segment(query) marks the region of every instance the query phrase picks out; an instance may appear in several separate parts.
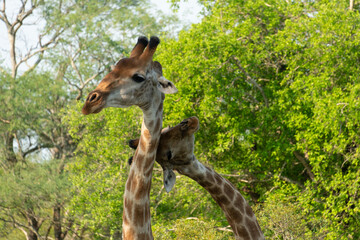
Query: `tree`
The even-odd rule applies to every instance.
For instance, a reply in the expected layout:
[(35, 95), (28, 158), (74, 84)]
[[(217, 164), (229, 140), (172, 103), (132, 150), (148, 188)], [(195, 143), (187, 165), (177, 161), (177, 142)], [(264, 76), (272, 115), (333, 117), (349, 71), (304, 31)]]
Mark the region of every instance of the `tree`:
[(179, 90), (178, 96), (174, 96), (172, 104), (164, 104), (167, 122), (177, 121), (186, 116), (195, 115), (199, 117), (202, 127), (197, 137), (198, 156), (224, 172), (238, 177), (233, 179), (255, 201), (265, 201), (264, 215), (277, 203), (288, 211), (288, 206), (293, 206), (293, 214), (299, 216), (297, 223), (307, 229), (302, 236), (287, 232), (282, 235), (278, 232), (267, 231), (268, 237), (280, 236), (284, 238), (291, 237), (342, 239), (359, 237), (359, 215), (357, 190), (359, 186), (358, 158), (359, 134), (358, 130), (359, 120), (357, 101), (359, 80), (356, 65), (358, 53), (358, 11), (349, 11), (346, 3), (339, 4), (331, 1), (300, 2), (256, 1), (217, 1), (203, 21), (186, 32), (181, 32), (178, 40), (168, 40), (158, 58), (166, 68), (164, 74), (177, 83)]
[[(82, 238), (85, 227), (79, 225), (67, 207), (70, 196), (70, 184), (66, 167), (72, 158), (76, 145), (68, 131), (68, 126), (62, 121), (68, 104), (74, 104), (74, 99), (81, 99), (83, 90), (94, 81), (100, 79), (102, 74), (110, 68), (109, 63), (115, 62), (130, 42), (122, 42), (121, 39), (130, 39), (133, 35), (148, 34), (153, 31), (160, 32), (163, 24), (172, 22), (175, 18), (158, 15), (156, 19), (147, 12), (148, 4), (144, 1), (71, 1), (45, 1), (29, 0), (14, 2), (9, 8), (9, 2), (2, 0), (0, 10), (0, 23), (5, 26), (9, 42), (8, 55), (2, 62), (0, 80), (1, 84), (0, 91), (1, 108), (0, 119), (0, 152), (2, 192), (0, 200), (0, 220), (4, 227), (4, 235), (11, 238), (18, 234), (7, 230), (14, 228), (18, 229), (29, 239), (49, 238), (52, 233), (55, 239), (63, 239), (71, 234), (73, 238)], [(40, 25), (38, 36), (24, 36), (21, 30), (30, 25)]]
[[(177, 39), (164, 39), (157, 52), (156, 58), (164, 67), (164, 76), (175, 82), (179, 90), (177, 95), (167, 97), (164, 107), (164, 125), (174, 125), (184, 118), (195, 114), (200, 120), (200, 130), (196, 136), (196, 154), (200, 160), (214, 166), (217, 171), (224, 174), (243, 191), (247, 193), (253, 204), (259, 204), (258, 218), (268, 238), (299, 239), (355, 239), (360, 237), (359, 226), (359, 129), (359, 70), (357, 66), (359, 47), (359, 10), (349, 11), (347, 3), (328, 1), (249, 1), (223, 0), (212, 4), (202, 1), (206, 7), (203, 21), (180, 33)], [(114, 230), (118, 212), (105, 210), (103, 206), (115, 206), (122, 191), (120, 187), (113, 191), (118, 185), (112, 183), (114, 179), (126, 178), (125, 160), (130, 154), (123, 147), (128, 136), (135, 134), (138, 123), (129, 122), (133, 110), (123, 111), (108, 110), (98, 116), (84, 120), (71, 113), (68, 119), (74, 134), (82, 133), (83, 138), (78, 140), (77, 162), (71, 168), (77, 174), (73, 179), (76, 185), (82, 213), (88, 213), (91, 217), (100, 216), (94, 221), (87, 221), (92, 227), (96, 223)], [(159, 225), (168, 227), (176, 219), (194, 216), (203, 218), (206, 223), (215, 218), (217, 224), (224, 226), (216, 206), (209, 203), (207, 196), (184, 178), (175, 187), (175, 191), (169, 195), (162, 194), (160, 177), (155, 170), (152, 197), (153, 226), (157, 230)], [(128, 129), (117, 129), (115, 118), (130, 124)], [(284, 213), (291, 217), (291, 222), (285, 222)], [(94, 179), (87, 178), (92, 172), (97, 172)], [(91, 203), (89, 208), (83, 207), (85, 202)]]

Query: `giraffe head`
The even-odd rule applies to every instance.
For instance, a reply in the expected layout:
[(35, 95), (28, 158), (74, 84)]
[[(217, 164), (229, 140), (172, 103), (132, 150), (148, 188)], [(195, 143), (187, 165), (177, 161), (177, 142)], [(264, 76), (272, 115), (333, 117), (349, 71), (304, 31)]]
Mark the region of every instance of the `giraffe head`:
[(99, 112), (103, 109), (109, 107), (118, 107), (122, 108), (136, 105), (142, 108), (148, 108), (155, 95), (172, 93), (176, 93), (177, 90), (173, 83), (163, 77), (162, 72), (162, 67), (160, 63), (152, 60), (152, 58), (160, 41), (158, 37), (151, 37), (149, 42), (146, 37), (139, 37), (137, 43), (131, 52), (130, 57), (121, 59), (113, 68), (111, 72), (106, 75), (95, 89), (91, 92), (90, 92), (82, 109), (82, 113), (86, 115)]
[[(164, 181), (164, 185), (167, 192), (170, 192), (175, 183), (176, 179), (173, 169), (178, 171), (183, 168), (179, 166), (187, 165), (195, 160), (194, 153), (194, 144), (195, 138), (194, 134), (199, 128), (199, 121), (197, 117), (192, 117), (185, 119), (179, 124), (173, 127), (164, 128), (161, 133), (160, 141), (157, 150), (156, 161), (161, 165), (163, 169)], [(129, 140), (129, 146), (134, 149), (136, 149), (139, 143), (139, 139)]]

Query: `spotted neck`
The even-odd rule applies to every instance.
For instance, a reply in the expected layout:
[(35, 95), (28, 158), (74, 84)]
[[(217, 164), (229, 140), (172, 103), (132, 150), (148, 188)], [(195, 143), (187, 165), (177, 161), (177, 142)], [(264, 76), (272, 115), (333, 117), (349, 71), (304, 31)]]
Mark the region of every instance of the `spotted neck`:
[(137, 239), (140, 240), (149, 239), (153, 239), (151, 227), (150, 210), (150, 193), (152, 174), (157, 149), (159, 141), (162, 124), (163, 102), (164, 97), (162, 93), (161, 95), (153, 99), (151, 106), (142, 107), (143, 113), (143, 120), (141, 130), (140, 142), (133, 158), (133, 163), (130, 168), (129, 175), (126, 184), (124, 195), (123, 228), (123, 240)]
[(209, 192), (213, 198), (221, 208), (225, 214), (228, 221), (235, 235), (236, 239), (253, 240), (264, 239), (264, 236), (253, 212), (251, 208), (244, 198), (234, 186), (226, 179), (210, 168), (206, 167), (193, 156), (193, 160), (188, 165), (174, 166), (174, 167), (178, 172), (191, 178), (197, 182)]

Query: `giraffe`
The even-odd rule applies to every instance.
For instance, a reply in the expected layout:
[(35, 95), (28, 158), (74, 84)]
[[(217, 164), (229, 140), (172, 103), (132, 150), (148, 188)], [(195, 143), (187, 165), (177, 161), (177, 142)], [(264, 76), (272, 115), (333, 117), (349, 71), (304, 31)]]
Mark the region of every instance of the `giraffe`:
[(82, 114), (99, 113), (103, 108), (112, 107), (118, 107), (122, 108), (134, 105), (139, 106), (143, 113), (143, 118), (139, 145), (140, 147), (136, 150), (126, 183), (124, 192), (123, 231), (122, 235), (124, 240), (133, 239), (153, 239), (150, 217), (150, 208), (149, 204), (152, 173), (154, 164), (162, 126), (163, 102), (166, 94), (176, 93), (177, 90), (173, 83), (166, 79), (162, 75), (162, 68), (160, 62), (152, 61), (152, 57), (160, 41), (158, 37), (151, 37), (149, 42), (146, 37), (139, 37), (137, 43), (131, 52), (130, 57), (121, 59), (113, 68), (111, 72), (106, 75), (94, 90), (90, 92), (82, 109)]
[[(166, 128), (162, 130), (160, 141), (157, 152), (156, 161), (162, 166), (164, 173), (164, 183), (166, 191), (169, 192), (175, 184), (175, 177), (174, 170), (189, 177), (206, 189), (221, 208), (225, 215), (234, 233), (236, 239), (252, 240), (265, 239), (260, 227), (256, 219), (254, 212), (239, 191), (226, 179), (221, 176), (214, 170), (203, 165), (194, 155), (194, 134), (199, 128), (199, 120), (195, 117), (190, 117), (174, 127), (170, 128)], [(136, 149), (139, 143), (139, 139), (129, 140), (129, 146)]]

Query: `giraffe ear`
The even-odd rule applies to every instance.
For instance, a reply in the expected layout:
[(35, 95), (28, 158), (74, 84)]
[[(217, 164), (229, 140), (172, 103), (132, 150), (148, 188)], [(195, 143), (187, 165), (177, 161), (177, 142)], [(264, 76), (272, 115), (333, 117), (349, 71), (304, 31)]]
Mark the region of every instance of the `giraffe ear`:
[(137, 149), (139, 142), (140, 139), (138, 138), (139, 139), (134, 139), (129, 141), (128, 143), (129, 147), (135, 150)]
[(164, 184), (165, 190), (169, 193), (175, 184), (176, 178), (176, 176), (172, 170), (173, 169), (166, 168), (164, 170), (163, 168)]
[(173, 83), (162, 76), (158, 79), (158, 88), (162, 93), (167, 94), (172, 94), (178, 92), (178, 90)]

